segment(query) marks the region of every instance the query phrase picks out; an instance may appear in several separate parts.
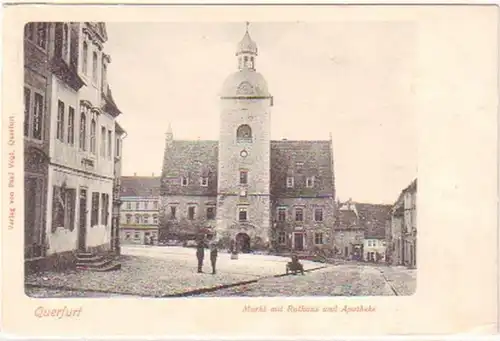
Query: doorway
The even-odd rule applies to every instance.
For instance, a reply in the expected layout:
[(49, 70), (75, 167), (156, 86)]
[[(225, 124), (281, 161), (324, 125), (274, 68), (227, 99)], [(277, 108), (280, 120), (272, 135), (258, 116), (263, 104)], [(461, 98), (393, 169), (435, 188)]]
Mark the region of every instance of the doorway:
[(250, 237), (245, 233), (238, 233), (235, 238), (238, 248), (242, 253), (249, 253), (250, 251)]
[(303, 251), (304, 249), (304, 234), (299, 232), (300, 233), (296, 232), (294, 234), (294, 249), (298, 251)]
[(80, 187), (79, 206), (79, 221), (78, 244), (78, 251), (82, 252), (86, 251), (86, 245), (87, 211), (87, 190)]

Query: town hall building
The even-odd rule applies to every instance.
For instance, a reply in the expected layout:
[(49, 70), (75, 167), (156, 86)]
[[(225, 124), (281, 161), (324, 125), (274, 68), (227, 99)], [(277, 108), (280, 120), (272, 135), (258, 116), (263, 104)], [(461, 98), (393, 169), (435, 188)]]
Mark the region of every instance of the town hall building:
[(220, 95), (220, 132), (218, 141), (187, 140), (175, 140), (170, 126), (166, 136), (160, 195), (160, 224), (172, 237), (189, 236), (193, 239), (202, 232), (214, 235), (224, 246), (236, 241), (240, 251), (261, 250), (308, 252), (333, 246), (333, 233), (335, 202), (335, 187), (332, 140), (271, 140), (271, 111), (274, 99), (263, 76), (255, 69), (258, 52), (256, 43), (251, 39), (247, 28), (243, 38), (237, 47), (236, 54), (238, 69), (225, 80)]

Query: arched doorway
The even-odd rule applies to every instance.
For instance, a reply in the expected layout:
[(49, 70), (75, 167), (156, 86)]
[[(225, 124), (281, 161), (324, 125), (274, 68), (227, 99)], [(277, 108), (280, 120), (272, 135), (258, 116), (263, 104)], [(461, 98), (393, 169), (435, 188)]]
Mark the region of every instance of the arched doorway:
[(238, 248), (238, 250), (242, 253), (248, 253), (251, 251), (250, 248), (250, 238), (248, 235), (248, 234), (241, 232), (243, 233), (238, 233), (235, 238)]

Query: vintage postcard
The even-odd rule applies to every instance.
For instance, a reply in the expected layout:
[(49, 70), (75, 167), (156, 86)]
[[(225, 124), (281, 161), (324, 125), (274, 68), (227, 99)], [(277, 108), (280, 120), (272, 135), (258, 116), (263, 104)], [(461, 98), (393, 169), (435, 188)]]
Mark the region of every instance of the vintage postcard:
[(6, 8), (3, 42), (3, 133), (2, 326), (12, 336), (159, 336), (173, 338), (331, 338), (350, 335), (360, 336), (473, 333), (496, 333), (498, 317), (497, 149), (498, 9), (494, 6), (213, 6), (18, 6)]

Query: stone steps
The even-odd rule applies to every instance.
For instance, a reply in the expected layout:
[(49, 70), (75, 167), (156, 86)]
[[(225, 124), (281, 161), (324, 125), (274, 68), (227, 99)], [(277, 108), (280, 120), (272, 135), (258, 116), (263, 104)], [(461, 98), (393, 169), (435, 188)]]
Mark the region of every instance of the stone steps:
[(85, 271), (104, 272), (117, 270), (121, 269), (121, 263), (119, 263), (113, 255), (106, 255), (94, 254), (86, 252), (82, 252), (77, 254), (76, 269)]

